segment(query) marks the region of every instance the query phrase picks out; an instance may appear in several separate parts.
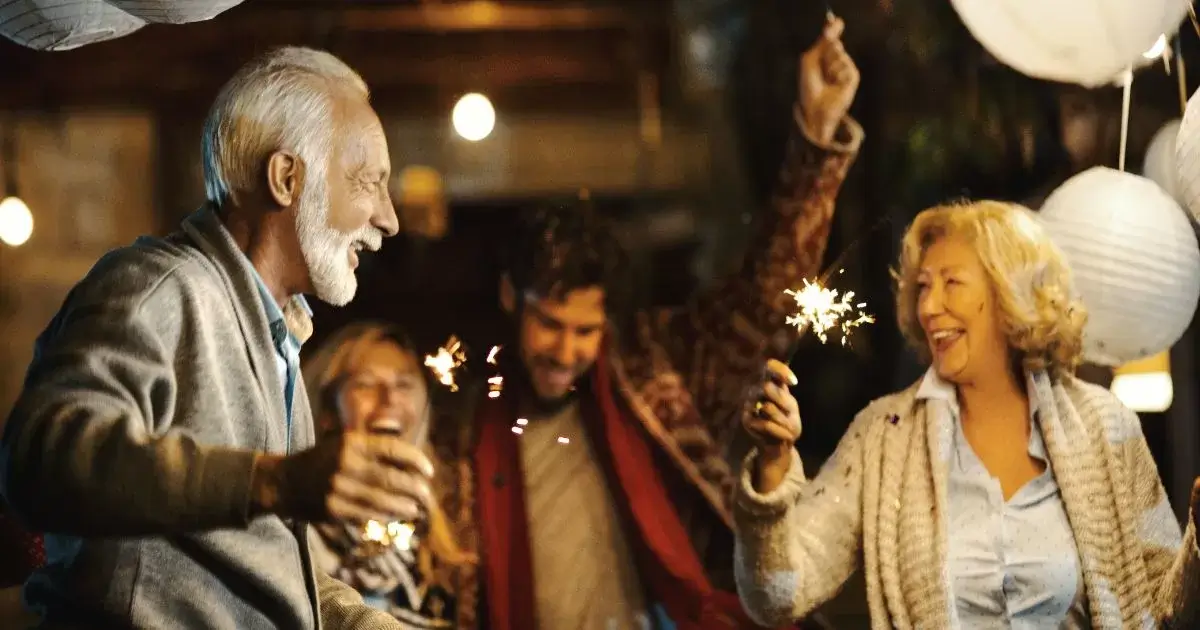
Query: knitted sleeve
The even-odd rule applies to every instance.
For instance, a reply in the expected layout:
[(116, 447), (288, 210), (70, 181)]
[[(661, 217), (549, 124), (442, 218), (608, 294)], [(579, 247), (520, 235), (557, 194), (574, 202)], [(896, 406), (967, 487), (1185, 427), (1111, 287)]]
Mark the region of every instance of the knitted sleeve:
[(806, 479), (799, 455), (794, 451), (788, 475), (779, 487), (767, 494), (758, 493), (751, 483), (755, 452), (747, 456), (734, 497), (734, 513), (736, 533), (735, 572), (739, 595), (751, 619), (768, 627), (778, 627), (803, 618), (816, 608), (836, 595), (858, 567), (862, 540), (862, 479), (863, 441), (869, 416), (864, 411), (852, 423), (835, 452), (812, 482)]
[(1152, 583), (1153, 613), (1160, 623), (1171, 628), (1198, 628), (1200, 605), (1200, 550), (1197, 545), (1193, 516), (1189, 513), (1188, 523), (1180, 544), (1179, 527), (1160, 479), (1156, 464), (1143, 436), (1139, 420), (1134, 412), (1122, 407), (1125, 431), (1130, 437), (1122, 443), (1130, 488), (1125, 498), (1132, 501), (1140, 514), (1139, 537), (1149, 578)]

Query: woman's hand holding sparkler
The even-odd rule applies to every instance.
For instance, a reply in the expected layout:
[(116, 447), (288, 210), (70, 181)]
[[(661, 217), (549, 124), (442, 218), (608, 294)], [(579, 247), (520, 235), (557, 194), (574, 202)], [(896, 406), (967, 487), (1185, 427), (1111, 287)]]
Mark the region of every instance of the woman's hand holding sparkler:
[(800, 436), (802, 428), (797, 401), (790, 392), (788, 388), (797, 384), (798, 380), (788, 366), (778, 360), (770, 359), (766, 367), (766, 381), (763, 386), (761, 399), (755, 403), (753, 412), (745, 417), (742, 425), (758, 445), (754, 485), (759, 492), (766, 493), (772, 491), (781, 484), (791, 465), (793, 445)]

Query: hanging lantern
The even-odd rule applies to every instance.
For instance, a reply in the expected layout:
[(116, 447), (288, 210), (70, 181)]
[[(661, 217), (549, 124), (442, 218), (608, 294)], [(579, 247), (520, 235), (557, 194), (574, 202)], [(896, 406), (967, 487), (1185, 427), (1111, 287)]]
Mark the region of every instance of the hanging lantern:
[(106, 0), (107, 3), (118, 8), (131, 15), (150, 23), (160, 23), (181, 24), (208, 20), (229, 9), (242, 3), (243, 0)]
[(1113, 367), (1167, 350), (1179, 339), (1190, 324), (1200, 296), (1200, 247), (1187, 215), (1172, 198), (1155, 183), (1143, 177), (1098, 166), (1072, 177), (1050, 195), (1039, 213), (1046, 228), (1072, 267), (1077, 288), (1089, 312), (1084, 342), (1085, 359), (1093, 363)]
[(1189, 99), (1177, 136), (1174, 156), (1179, 197), (1185, 207), (1193, 216), (1200, 220), (1200, 103), (1195, 94)]
[(1031, 77), (1077, 84), (1090, 88), (1119, 82), (1123, 71), (1156, 61), (1144, 56), (1164, 34), (1169, 38), (1175, 33), (1187, 12), (1189, 3), (1177, 0), (950, 0), (970, 32), (990, 53), (1002, 62)]
[(65, 2), (58, 0), (11, 0), (0, 3), (0, 35), (22, 46), (42, 51), (63, 51), (102, 41), (118, 38), (132, 33), (145, 25), (144, 21), (100, 0), (88, 0)]
[(1175, 157), (1176, 140), (1179, 134), (1181, 122), (1178, 118), (1166, 123), (1153, 137), (1147, 149), (1143, 165), (1143, 173), (1145, 177), (1155, 182), (1173, 198), (1182, 203), (1178, 181)]

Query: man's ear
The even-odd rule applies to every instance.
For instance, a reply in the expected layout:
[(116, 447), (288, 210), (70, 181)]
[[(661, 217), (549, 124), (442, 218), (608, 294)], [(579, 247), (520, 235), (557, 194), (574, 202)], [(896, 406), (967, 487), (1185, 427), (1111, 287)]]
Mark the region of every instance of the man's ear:
[(284, 208), (292, 207), (299, 199), (304, 180), (305, 166), (302, 160), (292, 152), (280, 150), (273, 153), (268, 157), (266, 172), (268, 194), (277, 206)]
[(509, 275), (506, 273), (501, 275), (499, 286), (499, 294), (500, 304), (503, 310), (510, 315), (515, 313), (516, 309), (516, 300), (515, 289)]

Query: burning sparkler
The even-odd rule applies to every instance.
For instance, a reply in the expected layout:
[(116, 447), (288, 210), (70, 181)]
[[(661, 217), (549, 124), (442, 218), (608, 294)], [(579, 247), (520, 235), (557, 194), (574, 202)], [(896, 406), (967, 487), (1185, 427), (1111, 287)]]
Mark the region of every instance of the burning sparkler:
[(805, 280), (803, 287), (797, 291), (786, 289), (785, 293), (794, 299), (798, 310), (785, 321), (799, 330), (810, 329), (822, 343), (827, 343), (829, 331), (836, 328), (841, 331), (841, 343), (846, 346), (852, 330), (864, 324), (874, 323), (874, 316), (861, 311), (866, 307), (866, 302), (854, 302), (855, 293), (851, 291), (839, 295), (839, 290), (826, 288), (819, 282)]
[(415, 527), (409, 523), (395, 521), (384, 524), (374, 520), (369, 520), (363, 527), (361, 538), (367, 545), (366, 553), (379, 553), (393, 547), (401, 551), (411, 550), (414, 542)]
[(432, 370), (438, 381), (449, 388), (453, 392), (459, 391), (455, 378), (455, 372), (466, 360), (461, 341), (455, 336), (451, 336), (445, 345), (439, 348), (436, 355), (426, 355), (424, 365)]

